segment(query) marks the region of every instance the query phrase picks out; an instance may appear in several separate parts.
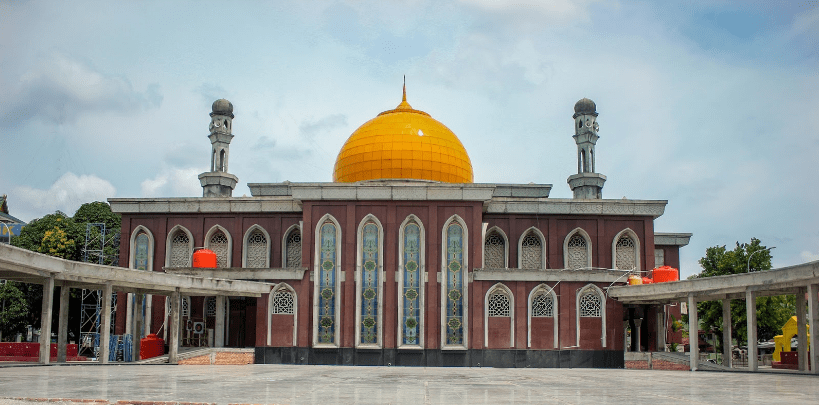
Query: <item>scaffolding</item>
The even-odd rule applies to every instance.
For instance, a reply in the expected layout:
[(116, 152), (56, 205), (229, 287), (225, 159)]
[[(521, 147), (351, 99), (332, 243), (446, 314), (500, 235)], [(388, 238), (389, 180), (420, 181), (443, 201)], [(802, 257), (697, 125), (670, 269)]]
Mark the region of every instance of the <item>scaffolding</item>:
[[(83, 289), (81, 297), (80, 336), (79, 355), (97, 358), (99, 353), (101, 325), (100, 314), (102, 306), (102, 290), (95, 290)], [(87, 223), (86, 228), (86, 234), (83, 252), (83, 261), (85, 262), (116, 266), (119, 261), (119, 251), (120, 235), (117, 233), (106, 239), (106, 225), (102, 223)], [(112, 296), (110, 312), (111, 322), (111, 333), (113, 337), (115, 323), (117, 296), (115, 291)], [(107, 248), (109, 253), (105, 254)]]

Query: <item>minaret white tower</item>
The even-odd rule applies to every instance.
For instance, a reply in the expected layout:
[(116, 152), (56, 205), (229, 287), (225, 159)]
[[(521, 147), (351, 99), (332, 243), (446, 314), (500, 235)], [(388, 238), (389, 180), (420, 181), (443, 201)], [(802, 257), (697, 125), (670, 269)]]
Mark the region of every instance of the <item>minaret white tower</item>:
[(203, 189), (203, 197), (231, 197), (239, 178), (228, 173), (229, 146), (233, 137), (232, 132), (233, 106), (227, 99), (219, 99), (213, 103), (212, 108), (209, 138), (212, 146), (210, 171), (199, 175), (200, 182)]
[(603, 186), (606, 180), (606, 176), (595, 172), (595, 147), (598, 135), (599, 126), (597, 120), (596, 104), (588, 98), (583, 98), (574, 105), (575, 134), (573, 137), (577, 145), (578, 157), (578, 173), (570, 176), (567, 181), (574, 194), (574, 199), (601, 199)]

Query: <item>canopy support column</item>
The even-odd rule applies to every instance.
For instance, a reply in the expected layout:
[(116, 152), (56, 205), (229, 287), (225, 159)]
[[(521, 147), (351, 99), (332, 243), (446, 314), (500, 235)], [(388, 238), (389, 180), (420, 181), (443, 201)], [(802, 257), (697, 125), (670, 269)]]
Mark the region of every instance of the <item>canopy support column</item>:
[(57, 358), (57, 363), (63, 363), (67, 361), (68, 326), (68, 315), (70, 295), (70, 289), (64, 282), (60, 287), (58, 322)]
[(722, 306), (723, 328), (723, 365), (726, 367), (732, 367), (732, 324), (731, 303), (731, 299), (722, 299)]
[(807, 289), (808, 297), (808, 302), (810, 345), (810, 359), (811, 373), (814, 374), (819, 374), (819, 284), (810, 284)]
[(699, 351), (698, 342), (698, 323), (699, 323), (697, 311), (697, 302), (693, 293), (688, 295), (689, 332), (690, 360), (690, 370), (695, 372), (698, 368)]
[(807, 371), (808, 347), (806, 321), (805, 317), (806, 307), (805, 296), (808, 291), (804, 288), (800, 288), (796, 295), (796, 308), (798, 349), (797, 347), (798, 361), (798, 370), (803, 371)]
[(39, 340), (40, 345), (39, 362), (44, 365), (48, 365), (50, 362), (50, 347), (51, 329), (53, 305), (53, 297), (55, 285), (55, 278), (52, 276), (45, 279), (43, 286), (43, 299), (41, 311), (41, 332)]
[(169, 325), (170, 334), (169, 351), (169, 364), (177, 364), (178, 362), (179, 334), (180, 336), (180, 293), (177, 288), (170, 296), (171, 304), (170, 302)]
[(214, 347), (225, 347), (225, 295), (217, 295), (216, 300), (215, 328), (215, 332)]
[(747, 336), (748, 360), (748, 370), (754, 372), (758, 370), (758, 359), (757, 336), (756, 292), (747, 288), (745, 293), (746, 297)]
[(100, 349), (99, 362), (106, 365), (109, 361), (110, 349), (111, 308), (111, 304), (113, 292), (113, 286), (110, 282), (105, 284), (102, 297), (101, 298), (101, 307), (100, 311), (101, 321), (101, 328)]

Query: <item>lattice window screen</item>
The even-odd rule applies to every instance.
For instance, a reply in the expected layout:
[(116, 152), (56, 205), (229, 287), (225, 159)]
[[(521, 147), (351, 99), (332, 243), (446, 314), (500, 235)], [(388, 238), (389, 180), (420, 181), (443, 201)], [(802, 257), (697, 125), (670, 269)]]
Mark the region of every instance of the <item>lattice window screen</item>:
[(301, 239), (301, 235), (299, 230), (293, 230), (288, 236), (286, 244), (287, 253), (286, 266), (284, 266), (290, 268), (295, 267), (301, 267), (302, 253)]
[(214, 297), (208, 297), (206, 301), (206, 316), (212, 317), (216, 315), (216, 298)]
[(172, 239), (169, 264), (170, 267), (190, 267), (190, 262), (191, 258), (190, 253), (190, 240), (187, 234), (180, 230), (175, 233)]
[(188, 297), (182, 297), (181, 302), (181, 316), (184, 317), (190, 317), (190, 298)]
[(488, 316), (493, 317), (507, 317), (511, 316), (511, 312), (510, 299), (504, 292), (499, 291), (493, 293), (490, 296), (488, 302)]
[(545, 292), (541, 292), (534, 297), (532, 301), (532, 317), (553, 317), (553, 300), (551, 295)]
[(618, 240), (616, 246), (616, 269), (629, 270), (636, 268), (636, 251), (634, 242), (630, 236), (621, 236)]
[(484, 253), (484, 268), (506, 268), (505, 257), (505, 240), (496, 232), (492, 232), (486, 237)]
[(283, 314), (290, 315), (294, 314), (294, 297), (292, 292), (283, 290), (280, 290), (274, 295), (273, 299), (272, 310), (272, 314)]
[(228, 258), (229, 249), (228, 248), (228, 240), (225, 234), (221, 231), (216, 231), (211, 237), (209, 243), (208, 248), (214, 252), (217, 256), (217, 268), (224, 268), (229, 267)]
[(246, 256), (246, 266), (249, 268), (263, 268), (267, 266), (268, 248), (267, 238), (262, 231), (257, 229), (248, 236)]
[(579, 301), (579, 309), (581, 317), (601, 317), (601, 309), (602, 303), (600, 297), (594, 290), (589, 290), (584, 292)]
[(522, 242), (521, 255), (521, 268), (526, 269), (540, 269), (544, 268), (542, 258), (543, 254), (542, 249), (542, 243), (539, 237), (533, 232), (531, 232), (525, 236)]
[(574, 234), (568, 242), (568, 269), (578, 269), (588, 267), (588, 248), (587, 243), (584, 237), (578, 234)]

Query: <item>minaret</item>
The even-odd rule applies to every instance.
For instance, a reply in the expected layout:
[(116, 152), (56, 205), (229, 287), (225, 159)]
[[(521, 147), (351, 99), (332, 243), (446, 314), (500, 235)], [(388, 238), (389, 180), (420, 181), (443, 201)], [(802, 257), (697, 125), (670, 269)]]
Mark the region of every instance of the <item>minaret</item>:
[(578, 173), (570, 176), (567, 181), (574, 194), (574, 199), (601, 199), (603, 186), (607, 177), (595, 172), (595, 147), (598, 136), (599, 125), (596, 121), (598, 115), (595, 103), (586, 97), (576, 103), (574, 107), (575, 133), (573, 137), (577, 145), (578, 157)]
[(229, 146), (233, 137), (232, 132), (233, 106), (227, 99), (219, 99), (213, 103), (212, 108), (209, 138), (212, 146), (210, 171), (199, 175), (200, 182), (203, 189), (203, 197), (231, 197), (239, 178), (228, 173)]

